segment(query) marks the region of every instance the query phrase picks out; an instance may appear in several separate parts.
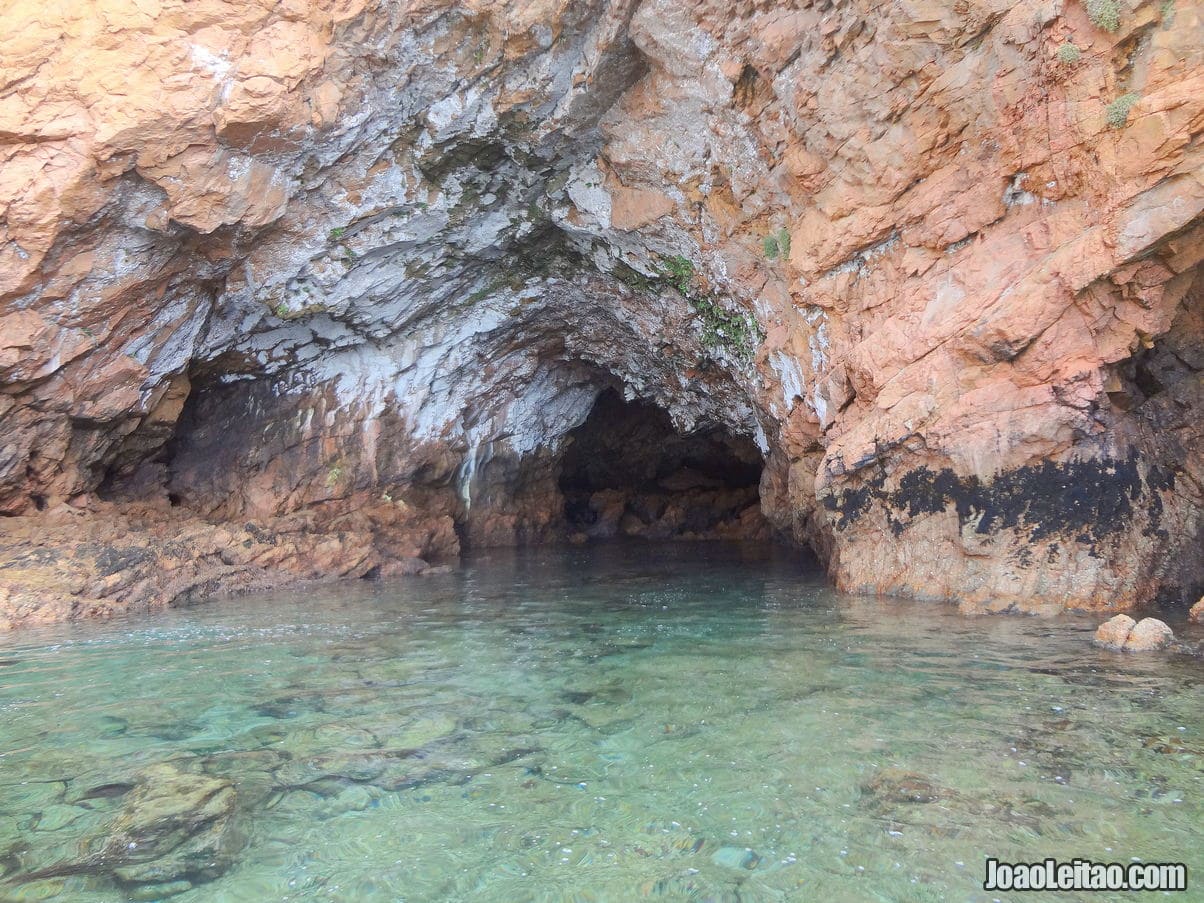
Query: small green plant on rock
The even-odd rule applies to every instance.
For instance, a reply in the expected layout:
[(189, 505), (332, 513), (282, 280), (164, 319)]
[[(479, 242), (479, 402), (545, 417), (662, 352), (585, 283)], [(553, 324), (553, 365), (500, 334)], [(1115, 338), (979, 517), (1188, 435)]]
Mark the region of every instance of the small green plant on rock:
[(702, 345), (708, 349), (725, 349), (745, 363), (751, 362), (757, 348), (763, 339), (763, 335), (754, 317), (747, 312), (731, 313), (723, 307), (716, 296), (698, 291), (694, 285), (695, 267), (690, 260), (682, 256), (672, 256), (661, 261), (661, 270), (666, 281), (684, 296), (701, 321), (703, 326)]
[(667, 281), (682, 295), (689, 295), (695, 271), (694, 265), (689, 259), (679, 255), (664, 258), (661, 262), (661, 271)]
[(336, 463), (331, 466), (328, 471), (326, 481), (327, 488), (333, 488), (342, 478), (345, 472), (340, 464)]
[(335, 242), (342, 238), (346, 231), (346, 227), (336, 227), (331, 229), (328, 235), (329, 242)]
[(764, 337), (755, 319), (748, 312), (732, 313), (724, 309), (715, 297), (696, 295), (688, 297), (689, 302), (702, 321), (703, 327), (702, 343), (705, 348), (712, 349), (725, 348), (743, 362), (750, 363)]
[(784, 259), (789, 257), (791, 248), (791, 238), (788, 230), (781, 228), (775, 233), (770, 234), (763, 239), (762, 246), (765, 257), (770, 260)]
[(1089, 18), (1096, 27), (1108, 32), (1116, 32), (1120, 25), (1120, 6), (1118, 0), (1086, 0), (1086, 10)]
[(1126, 125), (1131, 109), (1140, 97), (1137, 93), (1129, 92), (1117, 98), (1106, 107), (1106, 116), (1108, 125), (1112, 128), (1120, 129)]
[(286, 319), (290, 311), (287, 303), (282, 301), (276, 305), (274, 312), (279, 319)]
[[(747, 311), (729, 312), (715, 293), (703, 292), (695, 281), (696, 270), (694, 264), (685, 256), (675, 255), (660, 259), (656, 267), (658, 275), (654, 277), (645, 276), (624, 264), (617, 266), (614, 274), (634, 291), (659, 292), (670, 286), (684, 297), (701, 321), (703, 331), (702, 344), (707, 349), (723, 349), (746, 365), (751, 363), (758, 347), (764, 339), (764, 334), (754, 316)], [(785, 253), (779, 243), (778, 252)]]
[(1068, 41), (1060, 46), (1057, 51), (1057, 58), (1059, 62), (1069, 65), (1078, 62), (1081, 57), (1081, 52), (1077, 46), (1072, 42)]
[(476, 46), (473, 52), (473, 60), (476, 65), (481, 65), (491, 48), (491, 39), (487, 34), (482, 41)]
[(1169, 29), (1173, 25), (1175, 17), (1175, 0), (1164, 0), (1160, 7), (1160, 16), (1162, 23), (1164, 29)]

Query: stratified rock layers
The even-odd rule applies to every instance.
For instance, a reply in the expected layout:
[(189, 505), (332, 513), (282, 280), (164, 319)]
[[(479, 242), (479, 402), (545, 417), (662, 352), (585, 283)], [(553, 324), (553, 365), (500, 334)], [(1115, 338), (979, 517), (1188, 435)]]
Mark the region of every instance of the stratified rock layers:
[[(1133, 606), (1161, 596), (1193, 601), (1201, 591), (1204, 373), (1204, 28), (1198, 3), (1119, 2), (1119, 27), (1106, 32), (1078, 2), (802, 3), (628, 0), (221, 3), (217, 0), (17, 2), (0, 37), (0, 230), (0, 513), (20, 516), (0, 566), (5, 624), (121, 608), (123, 579), (52, 584), (62, 523), (134, 510), (214, 531), (227, 523), (243, 544), (222, 567), (353, 574), (456, 551), (458, 538), (485, 544), (555, 539), (566, 530), (558, 475), (566, 441), (606, 389), (665, 408), (680, 431), (714, 430), (754, 439), (766, 458), (760, 505), (776, 528), (817, 550), (842, 588), (960, 600), (969, 610)], [(155, 538), (139, 548), (184, 568), (171, 582), (148, 573), (137, 604), (162, 604), (209, 579)], [(51, 527), (27, 555), (19, 538), (41, 518)], [(313, 551), (328, 536), (356, 537), (322, 555)], [(223, 559), (210, 531), (203, 554)]]

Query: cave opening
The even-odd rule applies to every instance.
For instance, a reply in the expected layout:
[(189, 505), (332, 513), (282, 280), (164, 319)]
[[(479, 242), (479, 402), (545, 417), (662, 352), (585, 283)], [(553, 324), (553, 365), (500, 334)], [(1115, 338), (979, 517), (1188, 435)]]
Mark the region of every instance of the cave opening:
[(630, 537), (657, 540), (687, 539), (769, 540), (772, 532), (761, 510), (759, 487), (764, 458), (751, 438), (730, 434), (725, 428), (712, 426), (686, 434), (678, 432), (665, 409), (640, 401), (626, 401), (611, 388), (600, 394), (586, 420), (572, 432), (560, 465), (559, 488), (564, 498), (564, 515), (571, 538), (577, 541)]

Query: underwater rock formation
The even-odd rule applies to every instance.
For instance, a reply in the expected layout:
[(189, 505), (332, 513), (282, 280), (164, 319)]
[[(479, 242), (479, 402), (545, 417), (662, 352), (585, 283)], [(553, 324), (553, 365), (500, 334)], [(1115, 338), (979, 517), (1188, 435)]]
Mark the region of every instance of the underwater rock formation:
[[(79, 858), (22, 872), (19, 880), (28, 882), (84, 873), (99, 875), (128, 891), (132, 899), (158, 900), (173, 896), (222, 875), (231, 865), (247, 840), (236, 822), (236, 789), (228, 779), (186, 772), (175, 763), (163, 762), (142, 770), (135, 785), (108, 785), (96, 789), (95, 795), (124, 797), (120, 811), (91, 836), (78, 841)], [(63, 805), (60, 809), (74, 810), (77, 821), (89, 810)]]
[[(663, 409), (682, 437), (719, 434), (756, 445), (765, 460), (757, 497), (766, 519), (784, 536), (815, 549), (841, 588), (949, 599), (990, 610), (1061, 606), (1119, 610), (1159, 598), (1187, 606), (1202, 590), (1204, 298), (1204, 26), (1199, 5), (1180, 0), (1118, 3), (1115, 23), (1074, 0), (873, 3), (627, 0), (523, 0), (238, 4), (219, 1), (19, 3), (10, 9), (0, 41), (0, 231), (0, 514), (0, 624), (58, 619), (275, 581), (415, 569), (414, 559), (452, 557), (461, 546), (556, 541), (571, 535), (560, 478), (568, 441), (605, 391)], [(75, 571), (88, 533), (137, 550), (141, 579)], [(188, 557), (163, 541), (179, 530), (208, 542), (184, 575), (151, 564)]]

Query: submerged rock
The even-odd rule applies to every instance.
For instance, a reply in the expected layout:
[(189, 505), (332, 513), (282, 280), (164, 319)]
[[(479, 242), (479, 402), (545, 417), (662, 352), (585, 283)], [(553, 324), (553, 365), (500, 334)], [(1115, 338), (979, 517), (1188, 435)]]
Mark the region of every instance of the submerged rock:
[[(50, 879), (79, 874), (107, 876), (127, 888), (129, 896), (136, 899), (157, 899), (178, 893), (224, 874), (246, 841), (235, 824), (236, 792), (229, 779), (186, 771), (176, 762), (153, 765), (140, 773), (133, 789), (121, 795), (122, 807), (113, 818), (79, 844), (84, 856), (16, 874), (14, 880), (26, 886)], [(93, 799), (114, 798), (98, 793)], [(116, 783), (107, 787), (125, 787)]]
[(162, 883), (141, 885), (130, 889), (129, 898), (134, 901), (146, 901), (150, 903), (174, 896), (192, 889), (194, 885), (188, 880), (177, 880)]
[(88, 810), (72, 805), (57, 804), (50, 806), (43, 810), (37, 822), (37, 831), (56, 831), (72, 824), (88, 813)]
[(1173, 644), (1175, 639), (1172, 629), (1162, 621), (1154, 618), (1146, 618), (1139, 622), (1124, 614), (1114, 617), (1100, 626), (1096, 632), (1094, 640), (1095, 644), (1105, 648), (1134, 652), (1155, 651), (1167, 648)]
[(121, 882), (139, 884), (168, 884), (184, 879), (193, 882), (211, 880), (226, 872), (244, 840), (231, 826), (237, 797), (233, 784), (227, 779), (181, 771), (174, 764), (166, 763), (148, 769), (111, 826), (101, 846), (101, 861), (114, 863), (113, 873)]
[(755, 870), (763, 858), (752, 849), (729, 846), (725, 846), (718, 849), (711, 855), (711, 859), (716, 865), (737, 870)]
[(871, 779), (862, 783), (861, 790), (864, 795), (878, 803), (888, 806), (903, 804), (924, 804), (934, 802), (942, 797), (941, 791), (930, 781), (922, 775), (891, 768), (879, 770)]

